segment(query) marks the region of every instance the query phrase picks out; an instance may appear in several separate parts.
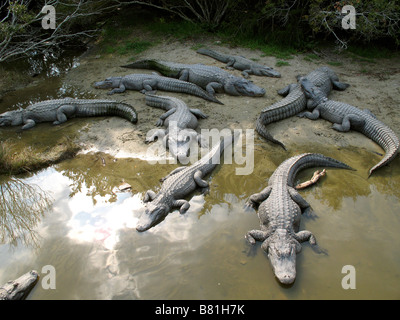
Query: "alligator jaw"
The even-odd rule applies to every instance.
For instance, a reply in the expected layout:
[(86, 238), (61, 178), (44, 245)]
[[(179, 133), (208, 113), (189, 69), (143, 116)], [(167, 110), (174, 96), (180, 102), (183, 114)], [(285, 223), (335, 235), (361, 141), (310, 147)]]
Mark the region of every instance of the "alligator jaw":
[(261, 73), (266, 76), (271, 77), (280, 78), (281, 76), (281, 74), (272, 68), (265, 68), (261, 70)]
[(281, 252), (282, 248), (273, 248), (269, 245), (268, 256), (275, 276), (281, 284), (290, 285), (296, 280), (296, 252), (294, 247), (288, 247), (283, 250), (287, 252)]
[(140, 218), (140, 219), (135, 229), (139, 232), (143, 232), (147, 230), (161, 222), (165, 218), (169, 211), (167, 207), (164, 205), (155, 205), (149, 202), (148, 207), (145, 211)]
[(0, 300), (21, 300), (26, 298), (37, 282), (39, 277), (37, 271), (33, 270), (26, 273), (17, 279), (15, 280), (9, 281), (4, 285), (0, 289)]

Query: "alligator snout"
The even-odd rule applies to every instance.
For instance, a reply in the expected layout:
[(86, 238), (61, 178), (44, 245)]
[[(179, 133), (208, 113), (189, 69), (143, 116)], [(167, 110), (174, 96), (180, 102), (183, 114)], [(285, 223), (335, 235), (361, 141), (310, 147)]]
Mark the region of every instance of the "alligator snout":
[(111, 82), (103, 81), (99, 81), (101, 82), (96, 82), (94, 83), (94, 87), (97, 89), (107, 89), (112, 87), (112, 83)]
[(261, 74), (265, 76), (279, 78), (281, 77), (281, 74), (272, 68), (266, 68), (261, 70)]

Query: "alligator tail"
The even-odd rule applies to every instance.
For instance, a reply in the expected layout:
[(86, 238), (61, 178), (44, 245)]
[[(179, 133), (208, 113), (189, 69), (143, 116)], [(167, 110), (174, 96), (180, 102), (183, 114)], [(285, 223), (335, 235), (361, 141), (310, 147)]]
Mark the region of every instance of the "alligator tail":
[(367, 125), (364, 131), (364, 134), (369, 137), (382, 147), (385, 151), (385, 155), (381, 161), (369, 170), (369, 178), (373, 172), (382, 167), (386, 165), (394, 159), (398, 153), (400, 148), (400, 143), (399, 139), (393, 131), (388, 127), (376, 119), (370, 119), (369, 122), (372, 125)]
[(304, 169), (314, 167), (328, 167), (337, 168), (341, 169), (354, 170), (353, 168), (342, 162), (332, 158), (325, 156), (321, 154), (313, 153), (307, 153), (288, 159), (290, 161), (294, 161), (290, 167), (289, 178), (289, 185), (292, 186), (294, 185), (294, 180), (298, 172)]
[(266, 130), (266, 126), (262, 123), (261, 116), (262, 115), (260, 115), (257, 120), (256, 125), (256, 131), (265, 139), (272, 142), (277, 144), (281, 146), (283, 149), (287, 151), (286, 147), (283, 143), (278, 140), (277, 140)]
[(204, 90), (196, 84), (180, 80), (174, 79), (169, 80), (171, 81), (165, 82), (165, 83), (160, 81), (158, 84), (159, 89), (162, 90), (173, 92), (184, 93), (186, 93), (197, 96), (204, 99), (208, 101), (214, 102), (220, 104), (224, 104), (218, 100), (215, 96), (208, 92)]
[(209, 56), (219, 61), (226, 63), (228, 62), (228, 58), (227, 55), (222, 54), (215, 51), (203, 48), (201, 48), (197, 50), (197, 53)]
[(142, 69), (155, 70), (159, 72), (164, 76), (177, 78), (179, 77), (180, 69), (174, 69), (170, 67), (166, 64), (161, 61), (160, 61), (153, 59), (144, 59), (146, 60), (141, 60), (134, 62), (130, 64), (121, 66), (121, 67), (125, 68), (136, 69)]
[(101, 101), (103, 100), (95, 101), (91, 100), (91, 102), (80, 105), (77, 106), (76, 117), (84, 117), (107, 116), (116, 116), (124, 118), (128, 120), (133, 123), (137, 123), (137, 115), (136, 111), (133, 106), (128, 104), (114, 101)]

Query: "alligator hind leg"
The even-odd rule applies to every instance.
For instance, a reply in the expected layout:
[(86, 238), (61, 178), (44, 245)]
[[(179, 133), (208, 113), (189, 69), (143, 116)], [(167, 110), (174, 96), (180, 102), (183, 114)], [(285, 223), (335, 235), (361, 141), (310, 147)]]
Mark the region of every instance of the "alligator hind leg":
[(55, 125), (57, 125), (63, 123), (67, 121), (67, 114), (71, 115), (75, 113), (76, 107), (73, 105), (63, 105), (59, 107), (56, 112), (56, 118), (57, 120), (52, 123)]
[(148, 190), (145, 194), (143, 201), (144, 203), (154, 200), (155, 196), (156, 198), (156, 193), (154, 191), (150, 190)]
[(342, 91), (349, 87), (351, 85), (349, 84), (338, 81), (332, 81), (333, 88), (336, 90)]
[(311, 120), (315, 120), (319, 118), (320, 116), (320, 112), (317, 106), (312, 112), (307, 111), (299, 113), (297, 116), (302, 118), (305, 117)]
[(198, 118), (202, 118), (204, 119), (208, 117), (208, 116), (201, 111), (202, 110), (196, 109), (190, 108), (192, 109), (189, 109), (191, 113), (197, 117)]
[(311, 214), (312, 212), (311, 206), (296, 190), (292, 187), (288, 187), (288, 191), (292, 199), (302, 210), (304, 214)]
[(208, 182), (202, 179), (202, 175), (203, 175), (202, 171), (199, 170), (195, 172), (193, 178), (197, 185), (202, 188), (207, 188), (209, 186)]
[(179, 212), (180, 210), (180, 214), (185, 214), (190, 207), (190, 205), (188, 201), (183, 199), (179, 200), (175, 200), (173, 203), (173, 206), (176, 207), (180, 207)]
[(360, 127), (364, 125), (365, 121), (364, 119), (359, 116), (354, 114), (349, 114), (351, 115), (346, 115), (343, 119), (341, 124), (335, 123), (332, 127), (333, 129), (338, 131), (341, 132), (346, 132), (350, 130), (351, 126)]
[(251, 195), (246, 203), (246, 206), (249, 206), (254, 208), (262, 202), (266, 200), (269, 196), (272, 190), (272, 186), (268, 186), (264, 189), (259, 193), (258, 193)]

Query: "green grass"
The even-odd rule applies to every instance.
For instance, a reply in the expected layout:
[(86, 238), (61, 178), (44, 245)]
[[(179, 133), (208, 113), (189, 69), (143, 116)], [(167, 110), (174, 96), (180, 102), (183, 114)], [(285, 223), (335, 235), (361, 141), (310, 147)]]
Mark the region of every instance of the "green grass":
[(130, 54), (138, 54), (145, 51), (152, 46), (154, 44), (148, 41), (144, 41), (137, 39), (135, 40), (127, 41), (126, 43), (119, 45), (115, 46), (107, 45), (105, 51), (108, 53), (117, 53), (121, 55)]
[(328, 61), (327, 64), (334, 66), (340, 66), (344, 64), (342, 62), (334, 61)]
[(321, 60), (319, 59), (321, 58), (317, 55), (312, 53), (313, 54), (307, 54), (303, 59), (310, 62), (315, 61)]
[(290, 64), (290, 63), (286, 61), (282, 61), (280, 60), (276, 62), (276, 67), (289, 66)]

